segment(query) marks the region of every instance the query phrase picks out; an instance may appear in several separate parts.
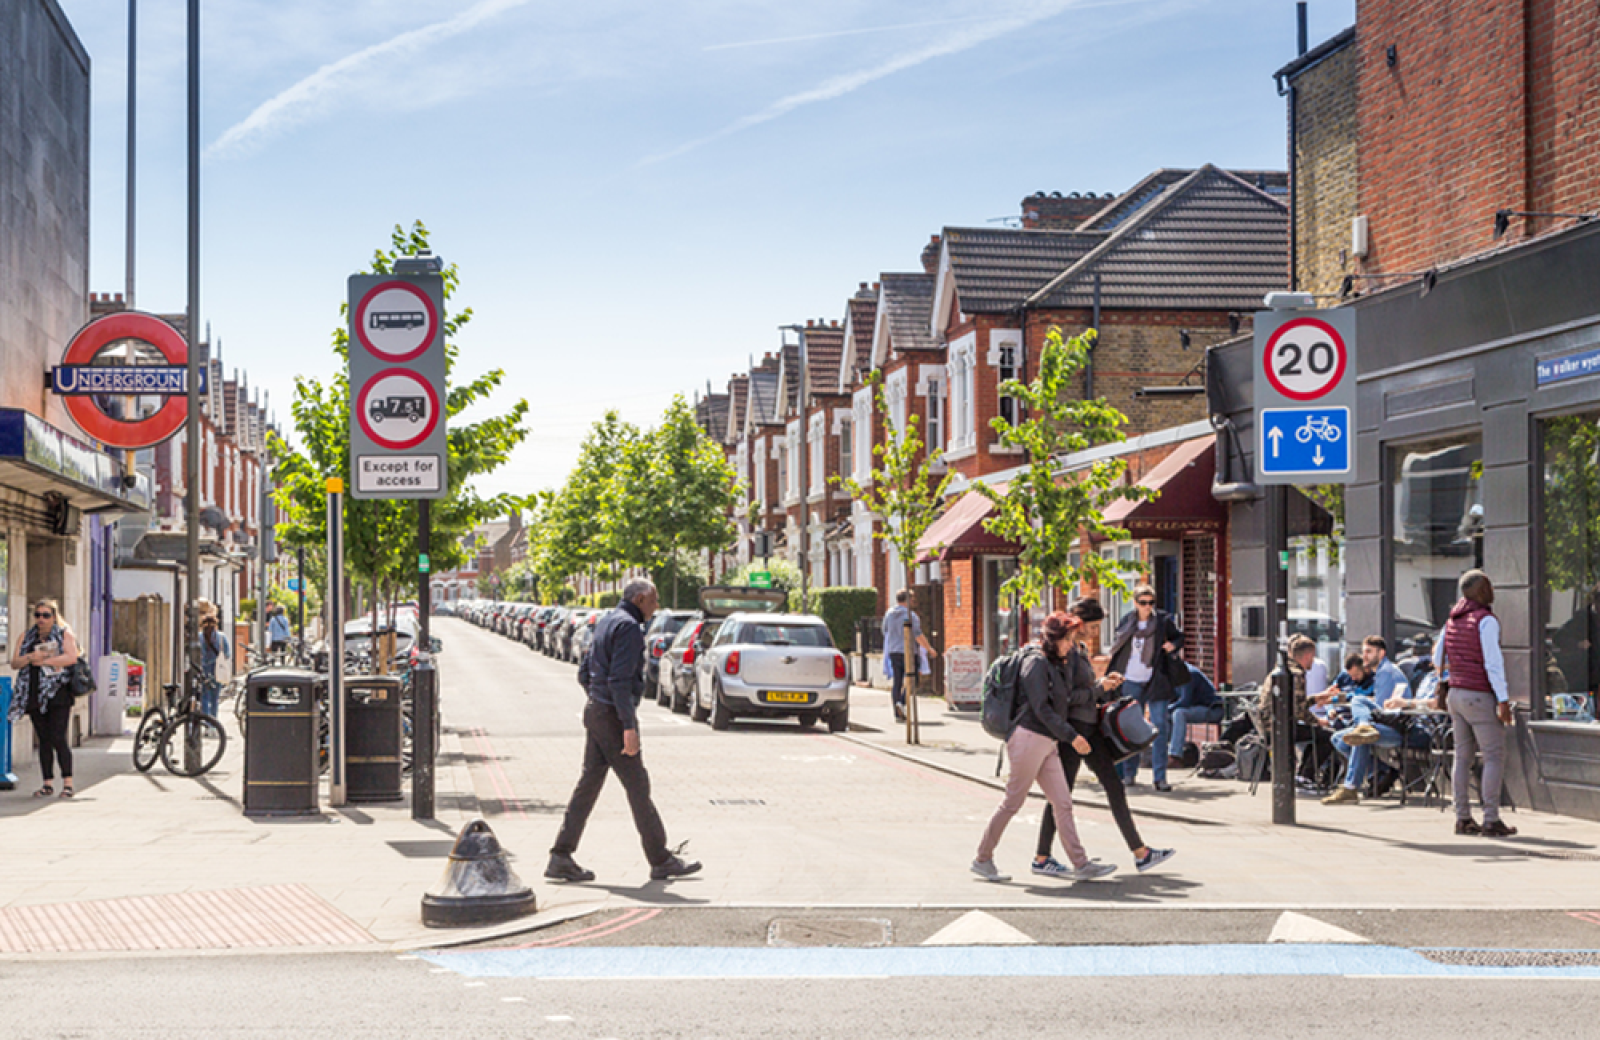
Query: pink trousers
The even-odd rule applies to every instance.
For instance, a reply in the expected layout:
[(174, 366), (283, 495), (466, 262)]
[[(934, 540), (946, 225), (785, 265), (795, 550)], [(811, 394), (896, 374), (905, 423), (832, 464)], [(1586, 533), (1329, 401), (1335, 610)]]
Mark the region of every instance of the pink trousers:
[(1072, 808), (1071, 791), (1066, 781), (1056, 740), (1018, 726), (1005, 744), (1011, 768), (1003, 799), (984, 831), (977, 853), (978, 861), (990, 861), (1008, 824), (1022, 806), (1035, 780), (1052, 806), (1059, 836), (1073, 866), (1081, 867), (1088, 863), (1088, 857), (1077, 835)]

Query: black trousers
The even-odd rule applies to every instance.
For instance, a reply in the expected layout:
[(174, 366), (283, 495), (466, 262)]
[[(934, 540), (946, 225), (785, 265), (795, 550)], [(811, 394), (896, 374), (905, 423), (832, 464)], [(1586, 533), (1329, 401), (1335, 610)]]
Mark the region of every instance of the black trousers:
[(587, 736), (582, 772), (570, 799), (561, 829), (550, 853), (571, 855), (576, 851), (589, 817), (604, 785), (608, 772), (615, 772), (625, 791), (647, 860), (654, 867), (670, 859), (664, 826), (650, 797), (650, 782), (641, 755), (623, 755), (623, 731), (621, 721), (612, 707), (589, 700), (583, 718)]
[(58, 761), (63, 779), (73, 778), (73, 762), (69, 738), (70, 718), (74, 699), (70, 696), (53, 698), (44, 712), (30, 710), (28, 714), (38, 739), (40, 761), (43, 779), (47, 783), (53, 780), (54, 770), (53, 763)]
[[(1145, 847), (1128, 805), (1124, 783), (1117, 771), (1110, 745), (1104, 735), (1096, 731), (1085, 736), (1091, 748), (1086, 761), (1104, 791), (1115, 821), (1130, 851)], [(1062, 742), (1058, 744), (1065, 777), (1070, 789), (1074, 785), (1080, 766), (1085, 760), (1069, 743)], [(1053, 812), (1044, 812), (1042, 816), (1037, 852), (1038, 856), (1049, 856), (1057, 832)]]

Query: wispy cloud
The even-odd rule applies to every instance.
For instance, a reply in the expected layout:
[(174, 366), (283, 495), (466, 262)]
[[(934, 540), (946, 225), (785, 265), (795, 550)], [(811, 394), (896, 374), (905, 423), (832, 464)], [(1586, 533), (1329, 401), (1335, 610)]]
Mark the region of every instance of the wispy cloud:
[(361, 74), (383, 59), (413, 54), (437, 43), (464, 34), (509, 11), (526, 5), (533, 0), (483, 0), (450, 18), (408, 31), (363, 49), (322, 67), (256, 107), (249, 115), (223, 132), (206, 150), (209, 157), (236, 154), (269, 133), (308, 118), (320, 106), (332, 101), (340, 91), (353, 85)]
[(652, 165), (676, 158), (699, 148), (777, 119), (805, 106), (837, 99), (873, 83), (937, 59), (952, 56), (1055, 17), (1069, 10), (1149, 4), (1153, 0), (1107, 0), (1085, 3), (1074, 0), (1043, 0), (1008, 16), (990, 19), (981, 24), (958, 32), (936, 43), (903, 53), (871, 67), (831, 77), (812, 88), (786, 96), (758, 111), (742, 117), (712, 133), (642, 159), (638, 165)]
[(934, 27), (991, 20), (994, 15), (987, 14), (978, 16), (853, 29), (814, 33), (810, 34), (718, 44), (702, 48), (707, 52), (811, 41), (921, 28)]

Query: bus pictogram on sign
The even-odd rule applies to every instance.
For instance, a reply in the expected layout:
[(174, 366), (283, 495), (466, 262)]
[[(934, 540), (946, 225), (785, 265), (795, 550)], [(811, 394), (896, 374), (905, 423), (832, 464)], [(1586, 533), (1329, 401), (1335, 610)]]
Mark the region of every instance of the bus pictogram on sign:
[(438, 315), (432, 301), (425, 292), (409, 282), (396, 280), (378, 283), (359, 300), (352, 324), (361, 346), (382, 362), (396, 363), (409, 361), (421, 355), (432, 343), (438, 331)]

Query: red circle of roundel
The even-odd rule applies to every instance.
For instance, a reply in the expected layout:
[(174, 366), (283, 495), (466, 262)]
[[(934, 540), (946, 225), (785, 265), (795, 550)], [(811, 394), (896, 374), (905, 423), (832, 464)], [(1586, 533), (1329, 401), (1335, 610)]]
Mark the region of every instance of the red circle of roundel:
[[(374, 356), (388, 362), (403, 362), (412, 360), (426, 351), (437, 334), (438, 316), (432, 301), (425, 292), (415, 285), (404, 281), (396, 280), (380, 283), (369, 290), (359, 301), (353, 323), (360, 343)], [(416, 348), (404, 353), (388, 353), (375, 346), (368, 337), (365, 320), (368, 306), (374, 297), (382, 292), (396, 289), (405, 291), (416, 297), (420, 301), (427, 316), (427, 333)]]
[[(1261, 360), (1265, 374), (1272, 387), (1285, 397), (1298, 401), (1312, 401), (1324, 396), (1342, 380), (1347, 365), (1348, 353), (1341, 335), (1326, 322), (1316, 318), (1305, 317), (1293, 319), (1281, 326), (1269, 337)], [(1271, 363), (1272, 356), (1279, 341), (1288, 331), (1307, 326), (1313, 326), (1323, 333), (1336, 348), (1337, 362), (1331, 378), (1327, 380), (1322, 389), (1312, 392), (1294, 391), (1283, 384)]]
[[(188, 352), (185, 340), (172, 325), (157, 317), (143, 312), (125, 311), (104, 316), (88, 323), (72, 339), (62, 357), (64, 365), (89, 365), (104, 346), (121, 339), (136, 339), (151, 345), (172, 365), (187, 365)], [(117, 420), (101, 411), (93, 396), (71, 396), (64, 397), (65, 407), (81, 429), (90, 436), (108, 446), (128, 450), (150, 447), (171, 437), (185, 422), (187, 406), (185, 396), (170, 396), (154, 414), (138, 421)]]
[[(356, 414), (363, 431), (379, 446), (389, 450), (404, 450), (412, 448), (426, 440), (438, 423), (440, 415), (440, 403), (436, 389), (428, 382), (409, 369), (395, 367), (378, 372), (372, 376), (361, 390), (356, 401)], [(396, 376), (403, 376), (415, 382), (427, 395), (430, 405), (429, 419), (418, 434), (405, 440), (397, 440), (384, 437), (373, 428), (369, 418), (367, 396), (368, 390), (384, 379)]]

